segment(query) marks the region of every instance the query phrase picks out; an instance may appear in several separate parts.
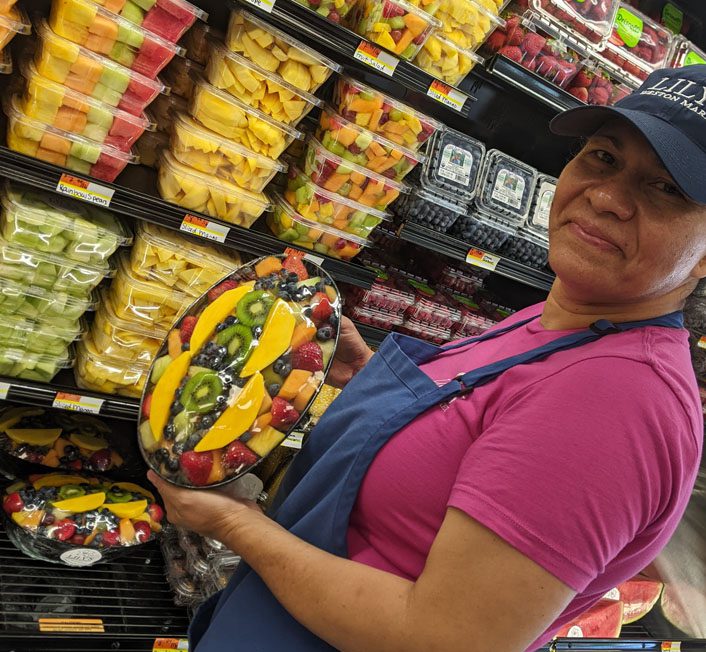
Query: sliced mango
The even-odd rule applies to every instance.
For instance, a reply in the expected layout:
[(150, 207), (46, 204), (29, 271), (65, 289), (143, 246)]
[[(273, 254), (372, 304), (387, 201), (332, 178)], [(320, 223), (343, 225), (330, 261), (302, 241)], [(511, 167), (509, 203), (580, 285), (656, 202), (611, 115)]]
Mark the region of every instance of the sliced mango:
[(10, 439), (19, 444), (28, 444), (38, 446), (52, 446), (62, 433), (62, 428), (40, 429), (18, 429), (8, 428), (4, 431)]
[(138, 493), (147, 497), (151, 502), (155, 502), (155, 496), (151, 492), (144, 488), (136, 484), (129, 482), (117, 482), (112, 484), (112, 487), (116, 487), (125, 491), (129, 492)]
[(25, 529), (34, 530), (38, 528), (45, 514), (45, 510), (35, 510), (30, 512), (16, 512), (11, 515), (13, 521)]
[(108, 447), (108, 442), (104, 438), (84, 433), (73, 433), (68, 437), (72, 443), (80, 448), (84, 448), (88, 450), (95, 451), (104, 449)]
[(103, 506), (120, 518), (134, 519), (144, 513), (147, 507), (147, 500), (139, 500), (141, 501), (136, 501), (121, 503), (107, 503)]
[(105, 492), (98, 492), (51, 503), (53, 507), (59, 510), (73, 513), (77, 513), (89, 511), (99, 508), (105, 503)]
[(135, 530), (133, 524), (129, 518), (122, 518), (119, 523), (119, 533), (121, 542), (125, 545), (131, 544), (135, 539)]
[(161, 441), (163, 434), (163, 430), (168, 421), (170, 408), (174, 398), (174, 394), (186, 374), (191, 361), (191, 355), (190, 351), (184, 351), (170, 363), (160, 378), (153, 392), (149, 418), (149, 422), (155, 442)]
[(247, 377), (267, 367), (289, 349), (296, 323), (296, 319), (292, 309), (283, 299), (277, 299), (271, 309), (263, 326), (263, 332), (258, 346), (253, 352), (240, 373), (241, 378)]
[(2, 414), (2, 420), (0, 420), (0, 431), (3, 431), (8, 428), (11, 428), (19, 422), (24, 416), (36, 416), (44, 414), (44, 408), (20, 407), (15, 407), (9, 409)]
[(32, 482), (34, 489), (39, 489), (43, 487), (58, 487), (69, 484), (98, 484), (99, 480), (95, 478), (91, 478), (75, 475), (53, 474), (41, 476)]

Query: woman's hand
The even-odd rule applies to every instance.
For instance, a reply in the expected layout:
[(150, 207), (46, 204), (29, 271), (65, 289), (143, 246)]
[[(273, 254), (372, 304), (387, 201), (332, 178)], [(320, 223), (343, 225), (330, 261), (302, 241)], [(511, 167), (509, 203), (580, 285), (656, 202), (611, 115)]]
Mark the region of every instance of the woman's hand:
[(326, 380), (327, 384), (337, 387), (342, 388), (350, 381), (355, 374), (363, 368), (373, 354), (372, 350), (368, 347), (353, 323), (349, 318), (341, 316), (340, 334), (335, 355)]

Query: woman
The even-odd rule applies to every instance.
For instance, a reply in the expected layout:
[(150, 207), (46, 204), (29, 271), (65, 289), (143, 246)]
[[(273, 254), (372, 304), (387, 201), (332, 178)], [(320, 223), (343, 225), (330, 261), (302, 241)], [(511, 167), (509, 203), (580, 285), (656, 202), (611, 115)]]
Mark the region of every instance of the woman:
[(706, 66), (656, 72), (616, 109), (584, 107), (559, 116), (552, 125), (556, 133), (590, 138), (561, 175), (550, 217), (551, 264), (558, 277), (546, 302), (519, 312), (481, 337), (439, 349), (408, 338), (390, 335), (374, 357), (347, 321), (331, 379), (347, 387), (322, 419), (289, 471), (271, 520), (252, 506), (214, 491), (183, 491), (149, 475), (163, 495), (171, 522), (224, 542), (246, 561), (226, 590), (203, 606), (190, 630), (194, 652), (348, 650), (372, 651), (465, 650), (519, 651), (539, 647), (560, 626), (598, 600), (606, 591), (645, 568), (670, 538), (688, 501), (701, 451), (702, 415), (681, 314), (684, 301), (706, 273), (706, 188), (693, 171), (706, 169), (706, 128), (698, 104), (706, 98)]

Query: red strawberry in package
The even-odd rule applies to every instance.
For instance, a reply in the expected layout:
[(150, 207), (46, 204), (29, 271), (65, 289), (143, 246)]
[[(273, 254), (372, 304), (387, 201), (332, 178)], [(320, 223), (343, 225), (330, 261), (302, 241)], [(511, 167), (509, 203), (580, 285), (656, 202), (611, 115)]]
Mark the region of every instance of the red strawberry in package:
[(326, 272), (299, 253), (260, 258), (239, 268), (197, 300), (171, 330), (180, 346), (169, 346), (169, 334), (154, 362), (144, 395), (139, 428), (140, 447), (147, 464), (162, 477), (175, 484), (192, 488), (222, 485), (248, 472), (280, 445), (304, 415), (323, 384), (337, 344), (342, 304), (336, 287)]
[(573, 37), (583, 44), (586, 50), (603, 47), (610, 36), (614, 19), (619, 7), (619, 0), (530, 0), (530, 7), (537, 12), (542, 23), (547, 22), (552, 32), (558, 31), (560, 35), (567, 35)]

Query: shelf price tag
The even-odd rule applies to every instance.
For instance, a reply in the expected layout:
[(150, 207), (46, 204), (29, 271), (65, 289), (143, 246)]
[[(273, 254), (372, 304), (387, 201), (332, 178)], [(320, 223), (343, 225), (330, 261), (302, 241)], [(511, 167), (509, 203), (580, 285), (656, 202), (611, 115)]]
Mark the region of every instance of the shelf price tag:
[(109, 207), (111, 201), (115, 191), (113, 189), (73, 175), (63, 173), (60, 178), (56, 188), (57, 192), (61, 193), (86, 202), (95, 204), (104, 207)]
[(433, 80), (430, 85), (427, 91), (427, 95), (444, 105), (456, 111), (461, 112), (468, 97), (464, 94), (450, 86), (438, 80)]
[(62, 392), (57, 392), (51, 407), (72, 411), (94, 414), (99, 414), (105, 399)]
[(187, 214), (183, 219), (179, 230), (201, 237), (221, 243), (224, 243), (229, 232), (230, 228), (210, 221), (206, 219), (189, 214)]
[(188, 651), (188, 639), (182, 639), (160, 638), (155, 640), (153, 647), (152, 652), (172, 652), (176, 650), (183, 651)]
[(295, 432), (297, 431), (291, 433), (283, 440), (281, 445), (287, 447), (298, 450), (302, 449), (302, 446), (304, 435), (302, 432)]
[(353, 56), (357, 60), (388, 76), (392, 77), (399, 62), (397, 58), (365, 40), (362, 40), (355, 51)]
[(0, 383), (0, 400), (6, 400), (11, 386), (9, 383), (1, 382)]
[(697, 347), (702, 349), (706, 349), (706, 336), (702, 336), (697, 343)]
[(324, 258), (308, 253), (304, 253), (297, 249), (288, 247), (284, 252), (285, 255), (292, 255), (300, 257), (319, 266), (322, 266), (324, 262)]
[(661, 648), (662, 652), (681, 652), (681, 641), (669, 642), (671, 641), (662, 641)]
[(104, 633), (105, 631), (102, 619), (80, 618), (39, 618), (38, 623), (40, 632), (55, 632), (92, 633)]
[(266, 12), (271, 13), (273, 9), (275, 4), (275, 0), (245, 0), (250, 4)]
[(466, 261), (467, 263), (487, 270), (494, 271), (501, 259), (500, 257), (476, 248), (471, 248), (466, 255)]

